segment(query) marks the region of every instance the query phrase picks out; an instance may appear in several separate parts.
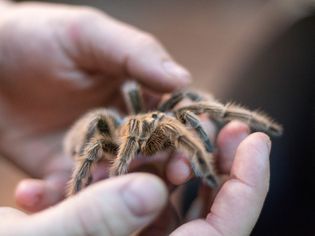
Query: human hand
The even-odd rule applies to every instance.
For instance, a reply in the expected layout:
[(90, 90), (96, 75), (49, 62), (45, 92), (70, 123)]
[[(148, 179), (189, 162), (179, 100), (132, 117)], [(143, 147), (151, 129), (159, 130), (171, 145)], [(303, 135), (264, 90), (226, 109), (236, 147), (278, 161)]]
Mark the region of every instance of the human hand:
[(142, 228), (151, 222), (159, 213), (166, 202), (167, 196), (167, 191), (162, 181), (153, 175), (147, 174), (129, 174), (124, 176), (110, 179), (97, 183), (87, 189), (55, 206), (29, 216), (16, 210), (8, 208), (0, 208), (0, 214), (2, 221), (0, 227), (0, 235), (30, 235), (35, 236), (39, 235), (78, 236), (84, 236), (89, 235), (94, 236), (103, 235), (122, 236), (131, 235), (133, 232)]
[[(221, 167), (222, 172), (229, 173), (227, 180), (219, 190), (205, 219), (194, 220), (183, 225), (176, 229), (171, 235), (174, 236), (179, 235), (183, 236), (188, 235), (241, 235), (249, 235), (253, 228), (260, 214), (269, 186), (269, 154), (271, 145), (270, 140), (265, 134), (259, 133), (255, 133), (250, 135), (240, 143), (235, 152), (234, 149), (236, 142), (235, 138), (231, 143), (231, 139), (224, 141), (224, 137), (221, 136), (221, 141), (232, 148), (225, 147), (224, 152), (221, 157), (227, 161)], [(231, 154), (235, 154), (232, 158)]]
[(72, 166), (72, 161), (62, 155), (61, 146), (63, 136), (66, 129), (79, 115), (96, 106), (118, 106), (121, 101), (117, 97), (122, 80), (130, 77), (136, 79), (145, 86), (157, 92), (167, 92), (178, 87), (186, 85), (189, 80), (189, 73), (175, 62), (155, 38), (146, 33), (115, 20), (95, 9), (84, 7), (72, 7), (65, 5), (31, 3), (5, 4), (6, 10), (1, 12), (0, 23), (0, 112), (1, 116), (0, 127), (0, 151), (37, 180), (31, 179), (22, 181), (17, 188), (16, 197), (18, 204), (30, 211), (38, 211), (59, 201), (63, 198), (65, 184), (69, 177)]
[[(159, 213), (166, 203), (167, 193), (165, 186), (158, 178), (148, 174), (129, 174), (124, 176), (105, 180), (95, 184), (61, 203), (42, 212), (27, 216), (12, 209), (0, 209), (0, 213), (4, 220), (0, 228), (0, 234), (25, 235), (91, 235), (95, 236), (107, 234), (116, 235), (127, 235), (148, 225)], [(177, 228), (171, 235), (249, 235), (260, 213), (268, 189), (269, 179), (269, 159), (270, 141), (268, 137), (260, 132), (247, 136), (246, 126), (235, 122), (227, 126), (222, 130), (218, 139), (219, 145), (226, 146), (220, 157), (224, 160), (225, 165), (221, 165), (222, 172), (232, 164), (229, 178), (217, 194), (207, 218), (191, 221)], [(162, 228), (156, 228), (156, 223), (146, 229), (144, 235), (164, 235), (165, 233)], [(234, 160), (230, 159), (233, 154)]]
[[(247, 126), (239, 122), (231, 122), (222, 129), (218, 136), (217, 143), (219, 152), (217, 156), (219, 174), (226, 175), (226, 181), (216, 194), (213, 193), (214, 201), (209, 195), (207, 201), (210, 209), (193, 209), (193, 211), (202, 212), (206, 210), (207, 215), (205, 219), (192, 220), (181, 226), (173, 219), (177, 216), (170, 210), (164, 211), (161, 217), (145, 230), (142, 235), (168, 235), (173, 231), (172, 235), (249, 235), (257, 220), (267, 193), (269, 185), (269, 162), (270, 140), (267, 136), (261, 133), (256, 133), (249, 135), (249, 131)], [(184, 162), (174, 161), (174, 164), (169, 165), (169, 173), (174, 173), (175, 169), (181, 169), (181, 175), (176, 177), (173, 174), (173, 182), (179, 184), (184, 182), (191, 177), (189, 166), (182, 166)], [(198, 208), (198, 204), (191, 206)]]
[[(218, 174), (226, 181), (221, 188), (216, 191), (210, 191), (208, 187), (204, 186), (198, 197), (192, 205), (185, 221), (190, 222), (181, 226), (181, 219), (185, 216), (178, 217), (178, 213), (182, 211), (179, 203), (180, 197), (171, 196), (169, 203), (157, 219), (140, 234), (143, 235), (169, 235), (173, 230), (175, 235), (217, 235), (215, 231), (222, 228), (222, 235), (245, 235), (249, 234), (256, 222), (259, 215), (268, 190), (269, 180), (269, 159), (270, 139), (264, 134), (260, 133), (256, 133), (249, 136), (249, 131), (248, 126), (240, 122), (234, 121), (226, 125), (219, 133), (217, 139), (217, 145), (218, 151), (216, 155), (216, 165)], [(153, 169), (150, 172), (157, 174), (166, 182), (168, 187), (171, 192), (179, 185), (184, 183), (193, 176), (189, 161), (185, 156), (179, 154), (171, 158), (166, 166), (166, 170), (158, 172)], [(205, 123), (204, 127), (208, 129), (208, 133), (211, 137), (211, 127)], [(192, 220), (197, 219), (207, 216), (206, 220)]]

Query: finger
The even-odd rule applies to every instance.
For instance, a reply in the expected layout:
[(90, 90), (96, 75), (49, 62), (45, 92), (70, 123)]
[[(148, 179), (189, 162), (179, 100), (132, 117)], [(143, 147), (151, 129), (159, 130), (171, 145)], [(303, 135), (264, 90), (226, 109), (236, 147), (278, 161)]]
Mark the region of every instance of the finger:
[(102, 181), (94, 185), (71, 198), (68, 199), (59, 205), (36, 214), (23, 222), (23, 232), (27, 232), (30, 235), (65, 235), (69, 236), (72, 235), (81, 236), (90, 235), (94, 236), (103, 235), (129, 235), (136, 230), (142, 228), (150, 223), (159, 213), (166, 203), (167, 197), (167, 192), (165, 187), (161, 180), (149, 174), (131, 174)]
[[(217, 162), (218, 172), (221, 174), (225, 174), (220, 176), (222, 183), (225, 182), (226, 176), (230, 172), (236, 151), (239, 144), (247, 137), (249, 133), (249, 129), (247, 125), (241, 122), (237, 121), (233, 121), (225, 125), (221, 130), (218, 135), (217, 142), (218, 149)], [(217, 190), (212, 190), (206, 186), (202, 186), (197, 196), (189, 210), (186, 216), (186, 220), (191, 220), (204, 217), (208, 214), (210, 207), (212, 204), (213, 199), (217, 192)]]
[(58, 151), (49, 156), (43, 167), (39, 170), (41, 179), (26, 179), (21, 181), (17, 186), (15, 192), (15, 198), (16, 202), (21, 208), (30, 212), (36, 212), (42, 210), (55, 204), (64, 199), (67, 182), (69, 181), (73, 164), (73, 161), (68, 157), (62, 154)]
[[(234, 233), (239, 232), (235, 235), (240, 235), (249, 234), (258, 218), (269, 187), (269, 155), (271, 143), (269, 137), (262, 133), (254, 133), (242, 142), (238, 148), (236, 153), (231, 172), (231, 178), (223, 186), (219, 192), (208, 216), (207, 221), (215, 226), (219, 229), (227, 232)], [(224, 221), (226, 225), (222, 227)]]
[(18, 185), (16, 189), (15, 194), (16, 203), (23, 209), (32, 212), (36, 212), (44, 209), (53, 205), (57, 203), (63, 199), (65, 195), (65, 187), (67, 182), (69, 178), (67, 173), (63, 172), (59, 173), (57, 172), (43, 180), (37, 179), (26, 179), (21, 181)]
[(167, 166), (166, 167), (166, 174), (167, 178), (171, 183), (175, 185), (179, 185), (184, 183), (189, 180), (192, 174), (191, 167), (189, 162), (185, 156), (182, 156), (185, 154), (180, 153), (176, 153), (171, 157), (169, 162)]
[[(231, 172), (231, 178), (223, 185), (215, 199), (210, 212), (205, 220), (199, 220), (190, 222), (177, 229), (172, 235), (191, 235), (192, 231), (199, 235), (207, 234), (222, 235), (249, 235), (259, 215), (269, 187), (269, 162), (270, 140), (265, 134), (259, 133), (254, 133), (244, 140), (237, 149)], [(195, 231), (199, 226), (199, 232)]]
[(190, 76), (189, 72), (173, 60), (167, 52), (155, 38), (131, 26), (122, 23), (94, 10), (89, 10), (80, 15), (80, 19), (72, 22), (67, 29), (70, 40), (66, 48), (73, 48), (73, 54), (75, 59), (85, 68), (95, 70), (102, 71), (116, 75), (128, 76), (136, 79), (155, 91), (170, 91), (176, 88), (187, 85), (190, 80)]
[(191, 76), (189, 72), (183, 67), (174, 61), (165, 50), (157, 40), (151, 36), (145, 34), (134, 41), (132, 46), (134, 50), (130, 50), (126, 55), (126, 60), (124, 66), (127, 72), (130, 76), (135, 78), (142, 82), (144, 85), (157, 91), (165, 92), (170, 91), (188, 85), (191, 80)]
[(225, 126), (224, 127), (220, 132), (218, 135), (217, 141), (218, 149), (218, 167), (220, 172), (224, 174), (226, 174), (230, 173), (230, 172), (235, 155), (237, 148), (242, 141), (249, 135), (249, 129), (247, 125), (241, 122), (236, 121), (232, 121)]

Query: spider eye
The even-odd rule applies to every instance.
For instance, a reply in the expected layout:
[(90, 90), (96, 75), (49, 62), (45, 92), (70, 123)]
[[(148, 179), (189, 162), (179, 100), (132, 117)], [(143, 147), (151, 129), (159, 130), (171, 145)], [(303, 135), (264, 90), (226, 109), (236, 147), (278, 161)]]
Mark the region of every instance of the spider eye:
[(153, 115), (152, 113), (152, 118), (155, 119), (159, 118), (158, 117), (158, 115), (154, 113)]

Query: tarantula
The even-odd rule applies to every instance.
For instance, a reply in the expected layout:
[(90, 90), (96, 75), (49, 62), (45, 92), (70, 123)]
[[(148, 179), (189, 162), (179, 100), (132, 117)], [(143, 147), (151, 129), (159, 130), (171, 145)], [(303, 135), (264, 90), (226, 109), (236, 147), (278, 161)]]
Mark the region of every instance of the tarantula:
[[(145, 112), (141, 90), (138, 84), (132, 81), (124, 84), (122, 91), (130, 114), (123, 119), (115, 110), (102, 108), (90, 111), (75, 123), (66, 136), (65, 141), (65, 152), (75, 158), (75, 165), (72, 178), (69, 184), (68, 195), (73, 195), (92, 182), (91, 167), (97, 162), (104, 159), (111, 161), (110, 176), (121, 175), (127, 173), (130, 162), (140, 153), (150, 156), (160, 151), (178, 149), (187, 152), (194, 173), (197, 177), (201, 177), (208, 186), (213, 187), (218, 186), (218, 178), (214, 168), (213, 152), (214, 147), (201, 124), (199, 115), (204, 113), (217, 124), (223, 125), (232, 120), (239, 120), (247, 123), (252, 130), (264, 132), (272, 136), (279, 136), (282, 132), (282, 127), (267, 116), (258, 112), (254, 112), (230, 103), (224, 105), (215, 100), (212, 96), (196, 91), (178, 91), (172, 94), (169, 99), (161, 102), (156, 111)], [(175, 107), (184, 99), (189, 99), (192, 104), (178, 108)]]

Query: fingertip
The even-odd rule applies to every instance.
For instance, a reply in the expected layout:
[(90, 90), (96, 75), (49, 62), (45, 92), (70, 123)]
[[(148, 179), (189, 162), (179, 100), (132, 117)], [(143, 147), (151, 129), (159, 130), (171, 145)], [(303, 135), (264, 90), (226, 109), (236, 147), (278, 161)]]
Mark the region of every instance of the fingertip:
[(168, 81), (172, 84), (174, 88), (178, 87), (182, 87), (186, 86), (191, 83), (192, 79), (192, 77), (189, 71), (185, 68), (172, 60), (163, 60), (162, 62), (162, 66), (164, 70), (168, 76)]
[(240, 145), (238, 149), (241, 151), (245, 152), (245, 150), (255, 156), (266, 157), (267, 157), (267, 159), (271, 149), (271, 141), (269, 136), (264, 133), (260, 132), (257, 132), (250, 134)]
[(192, 78), (189, 71), (181, 65), (174, 61), (162, 45), (154, 37), (147, 34), (141, 34), (133, 43), (133, 49), (128, 51), (125, 61), (124, 60), (127, 75), (138, 80), (149, 88), (156, 92), (169, 92), (186, 86), (191, 83)]
[(15, 199), (17, 204), (22, 208), (28, 211), (32, 212), (36, 212), (44, 209), (55, 204), (61, 200), (64, 196), (64, 192), (57, 186), (52, 182), (48, 180), (27, 179), (21, 181), (18, 185), (15, 192)]
[(133, 77), (138, 80), (149, 88), (156, 92), (170, 92), (174, 90), (186, 87), (191, 83), (191, 76), (189, 72), (181, 66), (175, 62), (171, 60), (157, 59), (146, 60), (142, 60), (138, 59), (137, 62), (134, 58), (134, 61), (129, 61), (128, 66), (129, 76)]
[(189, 164), (186, 159), (187, 158), (184, 158), (182, 154), (175, 154), (175, 156), (171, 158), (166, 168), (166, 174), (168, 179), (171, 183), (175, 185), (179, 185), (184, 183), (190, 179), (192, 172)]
[(25, 179), (27, 180), (22, 180), (18, 185), (15, 192), (15, 198), (17, 205), (28, 211), (34, 212), (42, 209), (41, 204), (43, 198), (44, 192), (44, 187), (42, 183), (42, 181), (30, 179)]
[(270, 139), (267, 135), (263, 133), (258, 132), (250, 135), (244, 140), (242, 142), (239, 146), (236, 153), (235, 158), (232, 169), (231, 174), (245, 183), (256, 188), (257, 192), (266, 193), (269, 186), (269, 157), (271, 145)]
[(231, 169), (232, 165), (235, 155), (237, 149), (240, 143), (248, 136), (250, 132), (249, 127), (245, 124), (241, 122), (237, 121), (233, 121), (224, 126), (224, 127), (220, 132), (218, 136), (217, 142), (219, 151), (219, 156), (220, 156), (218, 164), (219, 166), (219, 170), (223, 173), (228, 173)]
[(261, 132), (258, 132), (254, 133), (255, 137), (258, 136), (257, 139), (260, 139), (261, 145), (265, 144), (266, 146), (266, 150), (268, 154), (270, 153), (272, 144), (272, 143), (270, 138), (271, 137), (266, 134)]

